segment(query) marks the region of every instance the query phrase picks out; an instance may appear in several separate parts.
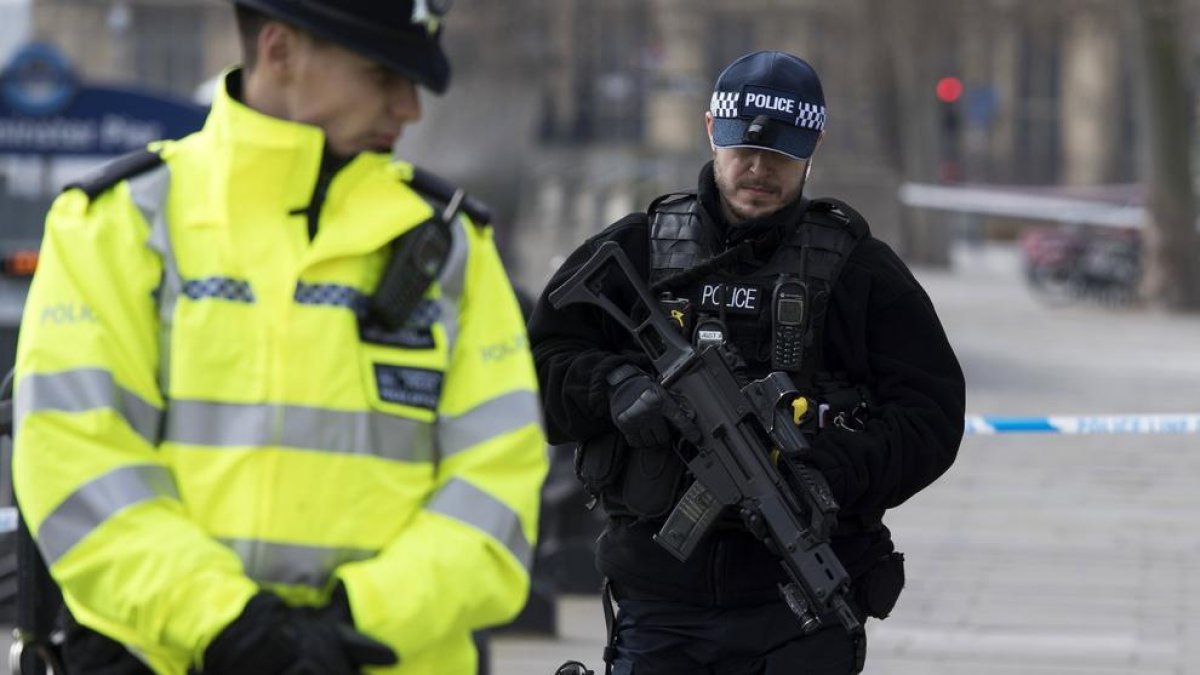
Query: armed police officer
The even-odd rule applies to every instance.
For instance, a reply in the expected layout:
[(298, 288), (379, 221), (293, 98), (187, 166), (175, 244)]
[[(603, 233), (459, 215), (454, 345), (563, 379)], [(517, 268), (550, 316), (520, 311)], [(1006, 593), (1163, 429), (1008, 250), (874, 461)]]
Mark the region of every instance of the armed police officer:
[(630, 333), (593, 305), (569, 304), (556, 309), (548, 299), (606, 242), (618, 243), (685, 337), (699, 348), (718, 342), (736, 355), (741, 378), (748, 382), (777, 371), (787, 372), (814, 405), (802, 424), (812, 448), (805, 461), (822, 473), (840, 507), (831, 545), (852, 579), (851, 605), (860, 616), (884, 617), (891, 611), (903, 584), (902, 556), (896, 551), (882, 516), (942, 475), (954, 460), (963, 430), (965, 381), (928, 296), (890, 247), (871, 237), (863, 217), (840, 201), (804, 198), (803, 189), (827, 119), (823, 91), (816, 72), (803, 60), (782, 52), (756, 52), (736, 60), (719, 75), (705, 122), (714, 157), (700, 172), (697, 190), (659, 196), (645, 213), (630, 214), (583, 244), (554, 275), (529, 325), (551, 442), (578, 441), (577, 471), (609, 516), (595, 555), (620, 607), (607, 658), (617, 674), (770, 673), (845, 674), (862, 667), (863, 641), (826, 616), (825, 629), (804, 632), (779, 592), (786, 580), (778, 559), (735, 513), (727, 513), (684, 563), (653, 539), (691, 481), (684, 464), (690, 451), (668, 419), (668, 396)]
[[(390, 157), (394, 141), (421, 114), (418, 86), (440, 93), (449, 85), (449, 65), (440, 45), (444, 3), (429, 1), (235, 0), (245, 65), (224, 74), (203, 131), (120, 160), (64, 192), (49, 213), (39, 269), (27, 305), (18, 355), (15, 480), (20, 507), (71, 614), (65, 647), (68, 675), (104, 672), (310, 674), (475, 672), (471, 631), (511, 619), (525, 602), (545, 455), (533, 364), (525, 345), (524, 322), (492, 241), (485, 207), (439, 179)], [(48, 318), (56, 307), (71, 308), (71, 321)]]

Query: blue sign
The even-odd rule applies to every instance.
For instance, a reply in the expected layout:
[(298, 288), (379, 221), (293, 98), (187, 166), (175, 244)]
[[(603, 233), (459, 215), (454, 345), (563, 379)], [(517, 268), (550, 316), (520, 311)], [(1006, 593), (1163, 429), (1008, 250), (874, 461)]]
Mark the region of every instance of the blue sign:
[(118, 87), (84, 86), (78, 79), (65, 58), (56, 48), (43, 43), (35, 43), (22, 48), (0, 73), (0, 154), (71, 155), (117, 155), (143, 148), (151, 141), (181, 137), (196, 131), (203, 125), (208, 109), (184, 100), (131, 88)]
[(47, 116), (62, 112), (70, 103), (78, 87), (75, 77), (63, 55), (51, 46), (43, 43), (34, 43), (19, 51), (0, 74), (0, 99), (14, 111), (31, 116)]
[(980, 127), (989, 125), (996, 115), (1000, 104), (1000, 97), (995, 87), (991, 86), (979, 86), (968, 89), (966, 96), (966, 111), (968, 120), (975, 126)]

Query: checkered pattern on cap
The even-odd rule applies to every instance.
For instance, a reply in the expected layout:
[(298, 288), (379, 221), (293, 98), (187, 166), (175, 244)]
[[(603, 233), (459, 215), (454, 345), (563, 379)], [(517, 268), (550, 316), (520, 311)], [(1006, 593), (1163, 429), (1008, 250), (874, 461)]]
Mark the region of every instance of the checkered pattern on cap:
[(740, 92), (734, 92), (714, 91), (711, 98), (710, 107), (711, 114), (716, 118), (734, 118), (738, 117), (738, 108), (740, 96)]
[(824, 129), (826, 116), (825, 107), (807, 103), (799, 102), (799, 110), (795, 122), (795, 126), (820, 131)]
[(207, 298), (227, 300), (235, 302), (254, 303), (255, 297), (248, 281), (224, 277), (210, 277), (201, 279), (185, 280), (182, 285), (182, 293), (191, 300), (198, 300)]
[(344, 307), (357, 311), (365, 302), (365, 297), (358, 289), (348, 286), (337, 284), (309, 284), (298, 281), (293, 298), (298, 304), (307, 305)]

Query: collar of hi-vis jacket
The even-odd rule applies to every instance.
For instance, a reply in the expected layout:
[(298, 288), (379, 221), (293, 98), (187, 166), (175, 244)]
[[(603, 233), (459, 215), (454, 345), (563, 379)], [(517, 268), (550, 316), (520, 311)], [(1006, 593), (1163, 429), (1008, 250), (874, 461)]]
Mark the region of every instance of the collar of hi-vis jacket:
[[(242, 71), (235, 69), (225, 72), (216, 91), (210, 113), (202, 131), (194, 137), (197, 142), (208, 144), (216, 165), (211, 186), (214, 191), (203, 204), (192, 203), (198, 208), (221, 209), (206, 219), (209, 223), (232, 223), (228, 210), (249, 203), (271, 210), (260, 218), (240, 219), (239, 227), (253, 227), (255, 222), (272, 223), (291, 215), (301, 224), (314, 197), (325, 149), (325, 134), (319, 127), (272, 117), (248, 106), (236, 98), (241, 89)], [(411, 226), (426, 220), (434, 211), (417, 193), (396, 185), (411, 177), (412, 165), (393, 161), (387, 153), (361, 152), (334, 174), (323, 199), (326, 207), (353, 197), (353, 203), (372, 204), (371, 216), (320, 231), (311, 253), (323, 258), (367, 253), (381, 248)]]

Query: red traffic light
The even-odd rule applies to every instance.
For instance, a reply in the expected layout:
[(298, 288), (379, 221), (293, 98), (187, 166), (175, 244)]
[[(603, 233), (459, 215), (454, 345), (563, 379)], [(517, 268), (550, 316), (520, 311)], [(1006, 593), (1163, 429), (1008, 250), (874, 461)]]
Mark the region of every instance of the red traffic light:
[(962, 95), (964, 91), (964, 86), (961, 80), (957, 77), (951, 76), (941, 78), (937, 83), (936, 88), (936, 95), (939, 100), (945, 103), (952, 103), (958, 100)]

